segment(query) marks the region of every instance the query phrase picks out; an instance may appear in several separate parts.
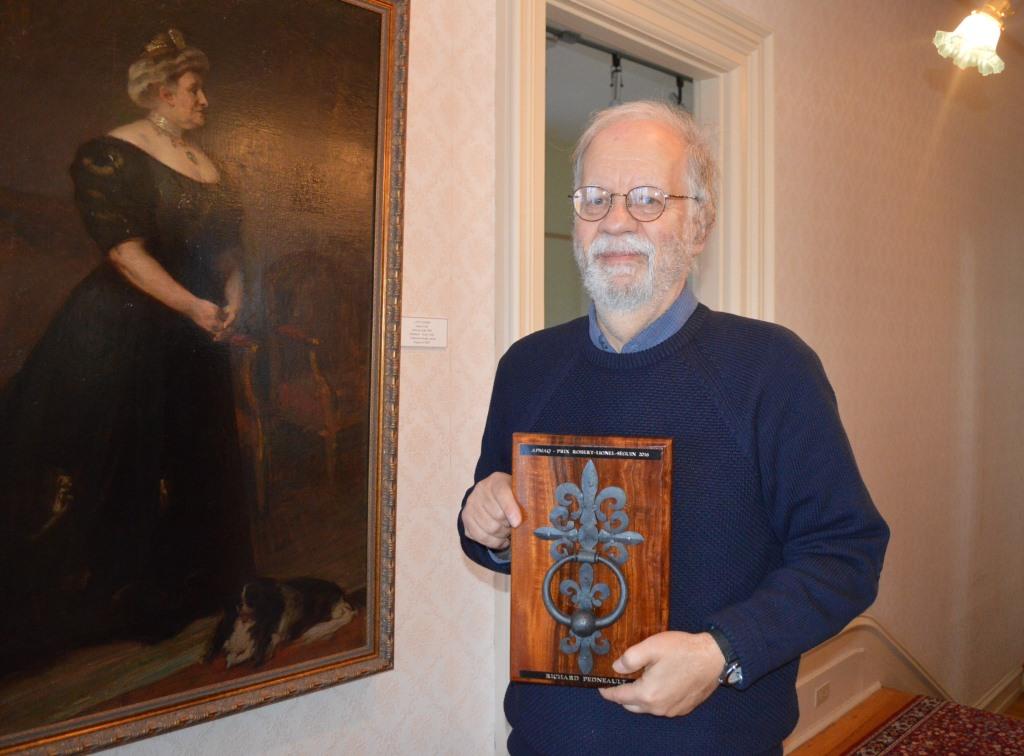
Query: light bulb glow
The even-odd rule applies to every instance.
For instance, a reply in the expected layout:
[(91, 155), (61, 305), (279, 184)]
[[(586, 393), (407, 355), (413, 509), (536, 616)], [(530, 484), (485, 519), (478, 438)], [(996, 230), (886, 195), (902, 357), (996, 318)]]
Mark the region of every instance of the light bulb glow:
[(959, 68), (976, 67), (983, 76), (1003, 71), (1005, 66), (995, 51), (1001, 32), (1001, 25), (999, 21), (987, 13), (974, 11), (963, 20), (953, 32), (936, 31), (933, 42), (941, 57), (950, 58)]

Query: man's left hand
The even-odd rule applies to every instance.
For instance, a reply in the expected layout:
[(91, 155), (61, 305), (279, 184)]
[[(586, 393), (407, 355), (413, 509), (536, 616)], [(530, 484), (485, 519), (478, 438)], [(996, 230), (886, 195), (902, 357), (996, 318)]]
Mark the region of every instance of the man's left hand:
[(718, 685), (718, 679), (724, 667), (725, 659), (715, 640), (707, 633), (693, 634), (675, 631), (669, 631), (656, 634), (627, 649), (611, 666), (618, 674), (627, 674), (643, 669), (643, 675), (634, 682), (614, 687), (600, 689), (600, 694), (607, 700), (620, 704), (628, 711), (670, 717), (686, 715), (711, 695)]

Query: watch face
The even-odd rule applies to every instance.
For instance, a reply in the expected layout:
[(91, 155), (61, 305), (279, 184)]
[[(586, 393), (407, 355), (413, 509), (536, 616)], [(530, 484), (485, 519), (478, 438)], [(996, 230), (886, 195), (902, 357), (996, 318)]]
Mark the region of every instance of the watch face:
[(732, 686), (742, 683), (743, 679), (742, 668), (738, 661), (733, 661), (726, 666), (719, 680), (720, 684)]

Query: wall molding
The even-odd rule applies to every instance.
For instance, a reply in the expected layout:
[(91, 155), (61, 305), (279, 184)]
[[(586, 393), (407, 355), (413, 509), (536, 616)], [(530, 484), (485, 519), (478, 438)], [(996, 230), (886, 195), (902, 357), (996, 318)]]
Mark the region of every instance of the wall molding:
[(1014, 668), (995, 684), (973, 704), (973, 707), (996, 713), (1004, 713), (1024, 690), (1024, 679), (1022, 679), (1022, 669)]
[[(789, 753), (839, 719), (882, 687), (886, 687), (945, 700), (953, 700), (948, 691), (894, 636), (875, 619), (867, 615), (861, 615), (848, 624), (840, 633), (802, 655), (796, 684), (800, 715), (797, 726), (784, 743), (784, 752)], [(818, 706), (815, 701), (815, 691), (826, 682), (831, 685), (832, 697), (826, 705)]]
[[(946, 688), (880, 623), (868, 614), (856, 618), (837, 635), (802, 655), (797, 683), (800, 717), (796, 728), (784, 743), (787, 753), (798, 747), (841, 717), (880, 688), (886, 687), (945, 700), (955, 700)], [(1012, 669), (971, 705), (975, 708), (997, 713), (1005, 712), (1024, 690), (1024, 679), (1021, 668)], [(847, 691), (845, 699), (820, 710), (813, 704), (813, 691), (825, 681), (832, 683), (833, 691)]]
[(544, 262), (543, 251), (544, 213), (543, 192), (533, 189), (544, 185), (546, 5), (543, 0), (497, 0), (496, 55), (496, 183), (496, 349), (498, 357), (516, 339), (544, 326)]
[[(892, 635), (879, 621), (867, 614), (863, 614), (852, 620), (836, 638), (864, 635), (871, 635), (882, 641), (895, 656), (902, 660), (907, 669), (917, 676), (926, 689), (920, 692), (924, 694), (947, 700), (955, 700), (949, 692), (923, 665), (915, 656)], [(918, 692), (914, 689), (908, 692)], [(832, 641), (826, 641), (826, 645)]]

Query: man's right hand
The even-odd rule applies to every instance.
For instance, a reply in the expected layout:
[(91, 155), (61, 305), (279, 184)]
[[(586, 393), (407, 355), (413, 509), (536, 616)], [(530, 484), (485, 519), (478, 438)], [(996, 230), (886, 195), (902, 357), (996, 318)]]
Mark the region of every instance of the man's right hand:
[(461, 515), (466, 536), (471, 539), (494, 551), (501, 551), (509, 546), (511, 529), (520, 526), (522, 519), (520, 507), (512, 492), (510, 474), (496, 472), (478, 482), (470, 494)]

